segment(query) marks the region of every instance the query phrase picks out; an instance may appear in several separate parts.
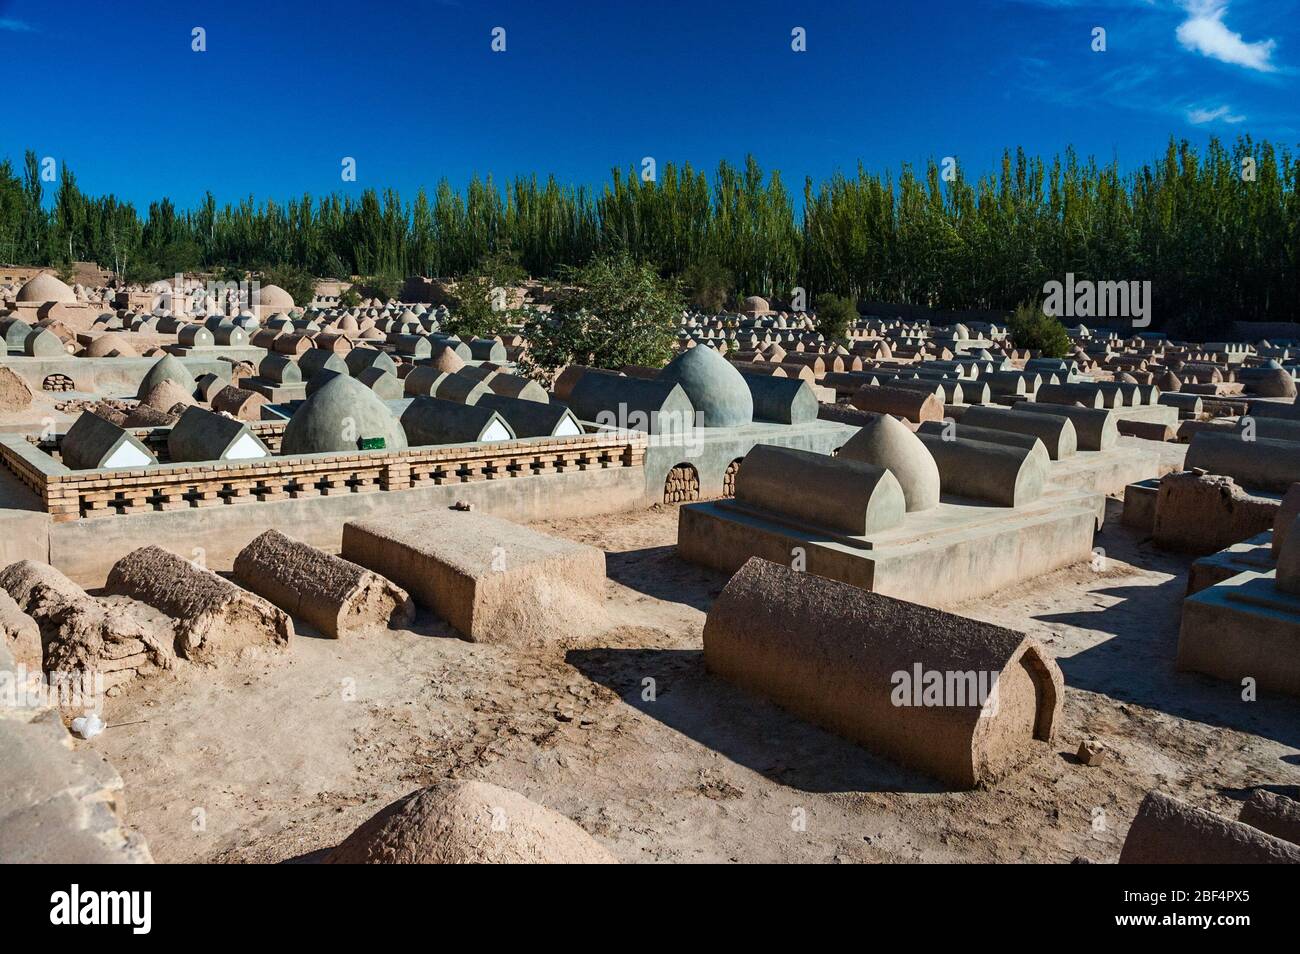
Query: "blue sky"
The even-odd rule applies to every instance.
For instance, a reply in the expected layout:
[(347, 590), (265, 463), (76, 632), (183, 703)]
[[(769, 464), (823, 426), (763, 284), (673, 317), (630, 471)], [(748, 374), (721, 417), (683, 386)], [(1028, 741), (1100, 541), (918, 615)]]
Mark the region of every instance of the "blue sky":
[[(1072, 144), (1082, 153), (1131, 168), (1157, 156), (1171, 135), (1198, 141), (1247, 133), (1295, 147), (1300, 138), (1295, 92), (1300, 59), (1300, 0), (911, 0), (801, 3), (764, 0), (629, 2), (367, 2), (36, 2), (0, 0), (0, 51), (21, 109), (3, 124), (0, 154), (19, 161), (26, 147), (69, 164), (87, 192), (114, 192), (142, 207), (162, 194), (191, 206), (209, 187), (221, 202), (396, 186), (405, 197), (445, 176), (459, 188), (473, 174), (555, 173), (562, 182), (596, 184), (647, 156), (706, 168), (753, 153), (766, 169), (780, 168), (792, 190), (861, 162), (877, 170), (955, 155), (969, 176), (992, 168), (1007, 145), (1050, 155)], [(356, 158), (357, 182), (340, 180), (342, 157)], [(207, 52), (191, 51), (193, 27), (206, 29)], [(793, 28), (806, 29), (807, 52), (791, 51)], [(506, 52), (491, 52), (492, 29), (505, 28)], [(1106, 52), (1092, 51), (1094, 27), (1106, 29)]]

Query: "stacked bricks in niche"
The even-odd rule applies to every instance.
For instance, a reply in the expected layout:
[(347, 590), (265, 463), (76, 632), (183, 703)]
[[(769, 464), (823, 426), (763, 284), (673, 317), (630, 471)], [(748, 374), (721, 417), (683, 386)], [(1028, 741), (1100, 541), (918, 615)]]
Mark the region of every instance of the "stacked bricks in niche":
[(664, 496), (664, 503), (672, 503), (696, 501), (700, 499), (700, 486), (698, 473), (694, 467), (688, 464), (679, 464), (671, 469), (666, 477)]
[(728, 466), (724, 474), (723, 481), (723, 496), (727, 498), (733, 498), (735, 495), (735, 487), (737, 477), (742, 461), (738, 459), (731, 462)]

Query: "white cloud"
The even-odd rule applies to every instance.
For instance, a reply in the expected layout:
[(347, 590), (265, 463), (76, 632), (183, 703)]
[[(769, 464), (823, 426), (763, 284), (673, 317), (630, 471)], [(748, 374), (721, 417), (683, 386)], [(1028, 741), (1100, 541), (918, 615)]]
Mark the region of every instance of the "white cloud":
[(1181, 45), (1188, 50), (1227, 63), (1263, 72), (1273, 72), (1278, 68), (1270, 61), (1276, 44), (1274, 39), (1246, 42), (1240, 34), (1229, 29), (1223, 21), (1228, 7), (1228, 0), (1183, 0), (1182, 4), (1189, 17), (1176, 29), (1176, 36)]
[(1231, 124), (1243, 122), (1247, 117), (1231, 113), (1229, 105), (1222, 105), (1213, 109), (1199, 108), (1192, 108), (1187, 111), (1187, 120), (1194, 125), (1201, 125), (1219, 120)]
[(35, 32), (35, 28), (29, 24), (23, 21), (11, 18), (0, 18), (0, 30), (4, 30), (14, 32)]

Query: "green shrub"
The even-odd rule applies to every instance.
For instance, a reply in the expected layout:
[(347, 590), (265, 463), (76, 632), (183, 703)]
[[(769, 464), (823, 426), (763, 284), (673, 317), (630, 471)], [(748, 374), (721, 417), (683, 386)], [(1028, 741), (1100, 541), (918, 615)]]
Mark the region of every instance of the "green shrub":
[(850, 329), (859, 318), (856, 303), (850, 298), (834, 295), (823, 295), (817, 300), (815, 314), (816, 328), (829, 342), (848, 338)]
[(466, 341), (474, 337), (490, 337), (521, 320), (521, 313), (506, 306), (508, 291), (489, 274), (477, 273), (459, 278), (455, 285), (455, 299), (450, 308), (450, 313), (441, 323), (441, 331), (457, 335)]
[(520, 284), (529, 276), (520, 263), (519, 255), (509, 246), (503, 246), (496, 251), (484, 256), (475, 270), (469, 273), (471, 277), (482, 276), (490, 278), (493, 283), (502, 287)]
[(377, 274), (360, 278), (354, 285), (359, 291), (359, 295), (363, 298), (377, 298), (384, 302), (395, 301), (399, 299), (404, 282), (401, 277), (390, 274)]
[(618, 370), (626, 365), (662, 366), (670, 358), (684, 304), (678, 282), (662, 280), (652, 266), (636, 262), (624, 253), (595, 259), (584, 268), (567, 271), (566, 284), (549, 315), (531, 316), (524, 331), (530, 345), (525, 355), (525, 371), (543, 379), (565, 365), (573, 363)]
[(523, 310), (508, 307), (509, 288), (520, 285), (528, 276), (519, 263), (518, 255), (508, 247), (504, 247), (483, 257), (476, 269), (457, 279), (450, 314), (442, 323), (442, 330), (468, 340), (473, 337), (489, 337), (523, 321)]
[(682, 283), (688, 290), (687, 301), (692, 307), (709, 314), (719, 314), (733, 292), (734, 280), (731, 272), (714, 259), (709, 258), (691, 265), (682, 273)]
[(1055, 317), (1045, 314), (1040, 303), (1026, 302), (1018, 307), (1009, 318), (1008, 329), (1011, 339), (1017, 348), (1040, 352), (1043, 357), (1062, 358), (1071, 352), (1073, 345), (1064, 325)]

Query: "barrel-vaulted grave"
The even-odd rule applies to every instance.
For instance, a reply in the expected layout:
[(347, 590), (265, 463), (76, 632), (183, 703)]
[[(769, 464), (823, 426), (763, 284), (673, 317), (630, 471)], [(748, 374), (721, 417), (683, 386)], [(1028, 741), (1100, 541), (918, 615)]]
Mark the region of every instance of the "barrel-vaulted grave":
[(1056, 663), (1036, 641), (1019, 632), (874, 593), (753, 557), (733, 576), (709, 611), (703, 634), (705, 664), (711, 672), (873, 752), (959, 788), (971, 788), (994, 779), (1034, 756), (1047, 754), (1061, 716), (1064, 682)]

